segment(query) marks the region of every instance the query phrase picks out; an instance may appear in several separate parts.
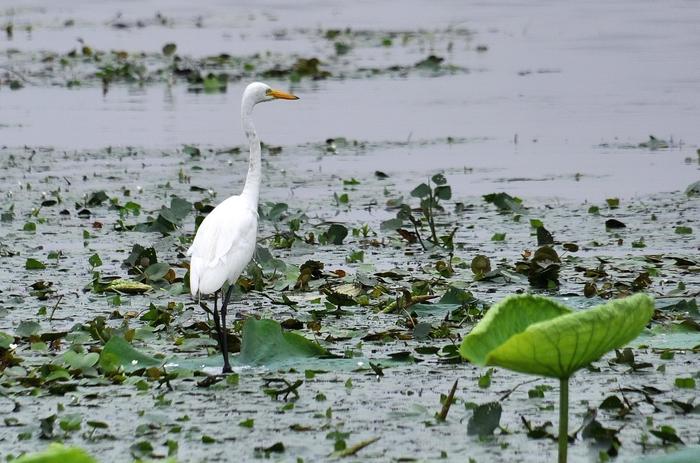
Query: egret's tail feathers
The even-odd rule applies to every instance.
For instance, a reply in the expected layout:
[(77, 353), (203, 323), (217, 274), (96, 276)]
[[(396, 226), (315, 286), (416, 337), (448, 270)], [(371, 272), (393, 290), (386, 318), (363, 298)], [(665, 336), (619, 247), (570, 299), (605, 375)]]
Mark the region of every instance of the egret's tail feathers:
[(193, 256), (190, 265), (190, 284), (191, 294), (195, 297), (197, 293), (202, 294), (212, 294), (222, 287), (227, 278), (226, 271), (224, 268), (212, 270), (204, 259)]
[(196, 261), (199, 259), (192, 258), (190, 265), (190, 291), (192, 296), (196, 297), (199, 291), (200, 284), (199, 283), (201, 271), (201, 265)]

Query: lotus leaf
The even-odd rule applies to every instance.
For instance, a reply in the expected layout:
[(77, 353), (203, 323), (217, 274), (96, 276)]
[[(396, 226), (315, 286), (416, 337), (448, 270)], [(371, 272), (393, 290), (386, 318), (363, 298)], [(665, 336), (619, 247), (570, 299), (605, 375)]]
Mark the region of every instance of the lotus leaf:
[(649, 296), (638, 294), (627, 298), (613, 301), (587, 310), (573, 311), (567, 307), (548, 298), (530, 295), (511, 296), (494, 305), (464, 340), (460, 349), (461, 355), (477, 365), (494, 365), (525, 373), (534, 374), (557, 378), (568, 378), (577, 370), (598, 359), (608, 351), (623, 346), (634, 339), (649, 321), (654, 311), (653, 300)]

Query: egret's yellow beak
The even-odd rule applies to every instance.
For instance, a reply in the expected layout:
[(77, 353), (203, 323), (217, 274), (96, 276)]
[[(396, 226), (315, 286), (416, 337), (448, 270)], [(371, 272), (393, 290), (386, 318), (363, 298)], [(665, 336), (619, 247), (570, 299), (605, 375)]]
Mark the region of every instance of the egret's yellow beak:
[(279, 90), (272, 89), (267, 92), (268, 95), (278, 99), (291, 100), (295, 100), (299, 99), (298, 97), (292, 94)]

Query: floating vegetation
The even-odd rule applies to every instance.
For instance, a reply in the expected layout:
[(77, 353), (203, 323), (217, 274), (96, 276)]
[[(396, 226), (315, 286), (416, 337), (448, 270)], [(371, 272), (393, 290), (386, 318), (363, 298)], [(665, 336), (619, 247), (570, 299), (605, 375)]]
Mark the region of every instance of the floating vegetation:
[[(361, 78), (385, 75), (406, 75), (416, 72), (426, 75), (436, 76), (469, 72), (466, 67), (451, 63), (444, 57), (431, 54), (413, 64), (387, 64), (381, 67), (366, 67), (337, 59), (351, 53), (354, 47), (366, 47), (370, 42), (383, 47), (390, 47), (393, 43), (392, 37), (402, 36), (403, 46), (423, 46), (426, 39), (422, 34), (410, 33), (382, 33), (381, 39), (369, 32), (327, 31), (324, 36), (345, 37), (342, 41), (334, 41), (332, 50), (327, 56), (289, 55), (267, 51), (246, 55), (234, 55), (226, 53), (198, 57), (179, 54), (176, 42), (165, 43), (160, 52), (137, 52), (121, 50), (98, 50), (81, 41), (78, 47), (63, 53), (44, 51), (36, 53), (25, 53), (18, 51), (8, 55), (7, 68), (20, 69), (0, 76), (0, 85), (7, 85), (15, 91), (25, 87), (26, 82), (38, 83), (50, 76), (51, 80), (62, 82), (69, 88), (100, 84), (105, 94), (113, 84), (148, 84), (183, 81), (190, 92), (220, 93), (226, 92), (228, 83), (242, 80), (273, 79), (285, 80), (294, 83), (307, 79), (311, 80)], [(465, 30), (456, 34), (461, 40), (468, 40), (469, 35)], [(449, 33), (439, 34), (440, 40), (447, 40)], [(436, 40), (436, 36), (432, 35), (430, 40)]]
[[(374, 397), (393, 388), (389, 374), (409, 381), (415, 374), (439, 370), (420, 382), (445, 394), (456, 378), (460, 383), (440, 424), (467, 434), (508, 440), (499, 427), (507, 426), (512, 433), (555, 438), (546, 420), (555, 421), (550, 408), (537, 411), (536, 401), (548, 396), (545, 383), (511, 393), (531, 405), (523, 422), (504, 401), (492, 396), (484, 401), (471, 395), (516, 388), (520, 380), (496, 368), (483, 374), (464, 366), (457, 346), (488, 310), (491, 303), (517, 291), (544, 291), (582, 307), (642, 291), (660, 296), (653, 325), (619, 359), (614, 355), (577, 374), (594, 386), (581, 393), (592, 405), (620, 391), (602, 379), (628, 370), (622, 409), (606, 404), (580, 433), (584, 441), (603, 442), (604, 452), (638, 452), (637, 433), (648, 433), (648, 445), (674, 445), (674, 435), (685, 443), (691, 429), (675, 422), (676, 411), (690, 408), (691, 379), (697, 381), (681, 365), (696, 354), (698, 261), (691, 249), (694, 226), (676, 223), (677, 214), (691, 218), (698, 205), (684, 193), (661, 197), (675, 206), (652, 209), (657, 218), (650, 218), (649, 202), (603, 201), (596, 214), (588, 213), (591, 204), (559, 204), (556, 209), (504, 193), (485, 194), (484, 198), (455, 196), (453, 176), (429, 171), (422, 180), (403, 177), (399, 172), (320, 179), (319, 194), (304, 203), (273, 192), (259, 204), (261, 239), (254, 261), (239, 280), (233, 300), (243, 293), (263, 320), (252, 319), (249, 303), (233, 302), (238, 313), (227, 342), (235, 364), (266, 365), (270, 370), (244, 370), (223, 378), (211, 322), (187, 294), (187, 260), (184, 254), (200, 221), (216, 202), (215, 191), (228, 191), (228, 181), (220, 183), (205, 170), (225, 157), (236, 159), (237, 148), (213, 149), (190, 145), (161, 154), (164, 163), (143, 167), (129, 149), (112, 149), (89, 154), (94, 161), (121, 155), (123, 160), (101, 173), (110, 179), (97, 187), (83, 179), (76, 167), (84, 162), (82, 153), (60, 157), (75, 173), (65, 178), (48, 178), (41, 188), (56, 193), (44, 195), (29, 183), (12, 195), (2, 230), (9, 230), (3, 243), (5, 268), (18, 268), (13, 274), (3, 273), (4, 333), (0, 335), (0, 383), (7, 396), (45, 421), (48, 434), (53, 414), (52, 435), (71, 435), (70, 445), (79, 445), (94, 455), (102, 439), (118, 439), (118, 449), (132, 448), (131, 453), (185, 457), (184, 444), (201, 450), (225, 445), (213, 426), (184, 412), (161, 421), (140, 410), (168, 411), (195, 388), (206, 400), (224, 392), (232, 400), (242, 396), (257, 409), (285, 411), (277, 420), (311, 434), (330, 418), (364, 422), (363, 413), (343, 411), (357, 397)], [(293, 185), (295, 168), (327, 152), (328, 143), (290, 149), (268, 158), (286, 173), (271, 175), (278, 184)], [(625, 414), (627, 426), (621, 432), (607, 422), (609, 413), (635, 408), (629, 396), (648, 397), (660, 410), (651, 429)], [(59, 161), (53, 151), (6, 150), (3, 164), (8, 174), (20, 178), (28, 163), (51, 165)], [(76, 397), (85, 404), (62, 411), (42, 409), (43, 399), (29, 401), (27, 387), (42, 391), (47, 397)], [(39, 449), (40, 425), (5, 428), (7, 438), (19, 439), (20, 449)], [(274, 424), (261, 413), (252, 415), (244, 408), (233, 421), (253, 424), (237, 427), (253, 433), (269, 433)], [(665, 393), (646, 393), (648, 381), (637, 372), (665, 371)], [(333, 139), (337, 154), (353, 148), (364, 153), (383, 148), (381, 145)], [(353, 431), (319, 454), (328, 455), (342, 439), (346, 449), (377, 437)], [(413, 395), (390, 398), (390, 406), (408, 413), (405, 397), (434, 407), (438, 399)], [(131, 405), (115, 412), (105, 397), (127, 394)], [(87, 420), (94, 411), (90, 402), (122, 419)], [(356, 452), (369, 452), (395, 441), (390, 434)], [(645, 254), (646, 250), (674, 242), (675, 252)], [(157, 179), (147, 188), (128, 187), (140, 176)], [(367, 210), (354, 206), (385, 196), (384, 203)], [(316, 419), (294, 410), (322, 406)], [(337, 397), (335, 377), (352, 386), (342, 388), (348, 396)], [(605, 227), (613, 213), (626, 228)], [(51, 251), (33, 245), (51, 237)], [(489, 241), (494, 233), (506, 234), (505, 241)], [(174, 437), (168, 430), (177, 428), (190, 430)], [(23, 411), (16, 415), (22, 423), (31, 422)], [(423, 421), (438, 423), (432, 412)], [(645, 248), (633, 244), (643, 235)]]

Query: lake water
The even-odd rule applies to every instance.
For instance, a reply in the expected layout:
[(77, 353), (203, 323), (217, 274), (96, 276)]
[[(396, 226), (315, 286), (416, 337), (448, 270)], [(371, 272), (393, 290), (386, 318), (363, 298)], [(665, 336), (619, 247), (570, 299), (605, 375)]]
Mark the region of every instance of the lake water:
[[(264, 105), (255, 112), (261, 137), (272, 144), (290, 146), (285, 153), (294, 157), (294, 146), (339, 137), (362, 141), (389, 142), (466, 138), (474, 141), (447, 149), (441, 144), (405, 151), (380, 146), (355, 159), (350, 168), (362, 173), (399, 157), (405, 161), (393, 167), (418, 173), (465, 168), (476, 171), (458, 191), (464, 194), (478, 194), (496, 188), (522, 195), (588, 199), (681, 190), (700, 177), (697, 154), (700, 95), (700, 7), (692, 1), (664, 2), (588, 2), (579, 5), (554, 2), (403, 2), (398, 10), (394, 2), (238, 2), (233, 6), (221, 1), (195, 7), (186, 2), (73, 2), (63, 6), (50, 2), (26, 2), (3, 11), (16, 27), (11, 41), (3, 37), (1, 47), (29, 53), (48, 51), (64, 53), (78, 46), (78, 36), (97, 50), (157, 51), (167, 42), (178, 43), (178, 54), (198, 56), (222, 53), (244, 55), (269, 50), (321, 57), (326, 43), (314, 37), (313, 31), (347, 27), (369, 31), (444, 30), (469, 31), (469, 36), (456, 35), (449, 50), (439, 40), (416, 47), (359, 47), (346, 57), (350, 64), (414, 63), (432, 52), (471, 72), (433, 77), (420, 76), (304, 81), (293, 88), (302, 98), (293, 104)], [(187, 143), (221, 146), (244, 144), (237, 115), (242, 83), (231, 84), (225, 94), (189, 94), (183, 85), (170, 86), (163, 82), (145, 85), (113, 85), (105, 96), (100, 87), (84, 86), (74, 89), (40, 83), (15, 91), (0, 87), (0, 144), (7, 146), (50, 146), (68, 150), (128, 145), (149, 149), (170, 149)], [(636, 147), (651, 135), (673, 142), (672, 148), (655, 151)], [(0, 64), (21, 72), (22, 68), (4, 56)], [(487, 52), (474, 52), (477, 45), (486, 45)], [(287, 88), (287, 81), (269, 82)], [(155, 19), (158, 12), (166, 25)], [(22, 27), (31, 23), (31, 33)]]

